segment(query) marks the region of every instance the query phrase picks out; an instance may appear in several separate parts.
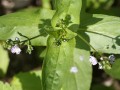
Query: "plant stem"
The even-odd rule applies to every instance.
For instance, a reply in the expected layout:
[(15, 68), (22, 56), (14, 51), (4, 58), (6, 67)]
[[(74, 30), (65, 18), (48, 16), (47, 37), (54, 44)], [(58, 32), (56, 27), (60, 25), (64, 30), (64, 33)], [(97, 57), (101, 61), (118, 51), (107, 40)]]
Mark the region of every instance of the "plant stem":
[(24, 37), (28, 39), (26, 40), (24, 40), (19, 43), (24, 43), (28, 41), (30, 42), (30, 40), (37, 38), (43, 35), (44, 34), (46, 34), (46, 32), (45, 32), (41, 34), (33, 37), (31, 38), (29, 38), (23, 35), (19, 35)]
[(96, 52), (97, 52), (97, 50), (85, 40), (82, 36), (77, 34), (79, 38), (80, 38), (90, 47)]

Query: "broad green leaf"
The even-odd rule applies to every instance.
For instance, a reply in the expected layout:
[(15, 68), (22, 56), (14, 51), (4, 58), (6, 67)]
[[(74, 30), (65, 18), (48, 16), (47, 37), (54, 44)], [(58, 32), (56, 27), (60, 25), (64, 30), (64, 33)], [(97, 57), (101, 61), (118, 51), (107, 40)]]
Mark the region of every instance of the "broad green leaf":
[(42, 90), (41, 79), (41, 71), (31, 71), (33, 72), (19, 73), (19, 74), (14, 76), (12, 81), (11, 84), (12, 88), (15, 90)]
[(21, 73), (17, 74), (19, 75), (14, 76), (12, 81), (11, 84), (7, 83), (2, 83), (4, 82), (0, 81), (0, 90), (42, 90), (41, 79), (41, 71), (31, 71), (33, 72)]
[(114, 64), (113, 63), (112, 69), (108, 70), (105, 70), (107, 74), (108, 74), (114, 78), (116, 79), (120, 79), (120, 59), (117, 59)]
[[(56, 46), (55, 43), (56, 42), (54, 38), (52, 37), (51, 36), (48, 40), (48, 44), (47, 51), (44, 61), (42, 77), (43, 77), (42, 83), (43, 81), (43, 90), (89, 90), (91, 82), (92, 72), (92, 68), (90, 63), (89, 60), (90, 53), (89, 52), (89, 46), (88, 46), (79, 38), (77, 38), (77, 42), (76, 47), (75, 49), (75, 44), (74, 40), (71, 40), (67, 42), (63, 42), (60, 46)], [(78, 71), (74, 73), (70, 70), (74, 67), (77, 68)], [(85, 37), (88, 35), (83, 34), (81, 35)], [(87, 41), (89, 38), (87, 36)], [(74, 51), (74, 55), (73, 53)]]
[(64, 19), (66, 15), (70, 15), (71, 17), (71, 21), (75, 24), (79, 24), (80, 22), (79, 23), (80, 19), (80, 13), (82, 6), (82, 0), (54, 0), (54, 4), (56, 5), (54, 5), (56, 9), (56, 11), (52, 19), (52, 25), (54, 28), (59, 20), (60, 19)]
[[(74, 65), (77, 66), (78, 70), (78, 74), (77, 72), (74, 76), (71, 77), (74, 78), (73, 81), (76, 81), (76, 89), (75, 88), (70, 90), (87, 90), (91, 89), (90, 88), (92, 77), (92, 67), (90, 62), (89, 61), (90, 51), (89, 53), (90, 49), (88, 45), (86, 45), (86, 44), (81, 38), (77, 37), (76, 38), (76, 47), (74, 53)], [(89, 42), (89, 37), (84, 33), (80, 33), (81, 36), (85, 38), (85, 40)], [(74, 86), (69, 86), (69, 88), (71, 88)], [(70, 79), (68, 80), (72, 82), (72, 80)], [(64, 89), (67, 90), (67, 89), (68, 88)]]
[(99, 14), (95, 14), (91, 15), (87, 15), (90, 17), (85, 17), (87, 18), (83, 20), (80, 27), (82, 33), (83, 32), (85, 31), (89, 36), (90, 38), (90, 43), (94, 48), (100, 52), (107, 53), (116, 53), (116, 54), (120, 53), (120, 42), (119, 44), (120, 40), (119, 38), (120, 36), (120, 18), (118, 17), (105, 15)]
[[(73, 88), (72, 88), (68, 90), (76, 90), (74, 89), (73, 89), (75, 86), (74, 86), (75, 82), (76, 81), (69, 82), (68, 78), (69, 79), (71, 79), (72, 73), (70, 73), (70, 70), (73, 65), (72, 66), (73, 62), (73, 53), (75, 44), (75, 40), (73, 39), (72, 39), (67, 42), (61, 42), (63, 43), (59, 46), (58, 47), (55, 43), (55, 41), (56, 43), (55, 38), (51, 37), (49, 37), (48, 42), (47, 52), (44, 60), (43, 71), (42, 75), (43, 79), (42, 81), (43, 83), (43, 90), (61, 90), (62, 86), (64, 88), (71, 86), (69, 85), (73, 85), (73, 87)], [(72, 79), (74, 79), (73, 77)]]
[[(3, 40), (4, 41), (8, 39), (13, 39), (14, 41), (15, 37), (19, 37), (21, 41), (22, 40), (25, 40), (26, 38), (19, 35), (18, 32), (25, 36), (29, 38), (33, 38), (35, 39), (31, 39), (32, 45), (43, 46), (41, 45), (46, 45), (47, 36), (45, 34), (43, 35), (43, 33), (45, 33), (44, 29), (40, 26), (43, 22), (44, 21), (48, 19), (51, 19), (53, 15), (54, 11), (49, 10), (45, 9), (36, 9), (30, 8), (32, 9), (29, 9), (18, 12), (6, 15), (0, 17), (0, 40)], [(42, 34), (41, 37), (40, 34), (41, 34)], [(39, 37), (36, 36), (38, 36), (39, 34)], [(35, 38), (33, 37), (37, 37)], [(45, 22), (44, 23), (45, 25)]]
[(6, 74), (9, 63), (9, 59), (8, 52), (5, 50), (4, 49), (0, 43), (0, 77), (4, 76)]

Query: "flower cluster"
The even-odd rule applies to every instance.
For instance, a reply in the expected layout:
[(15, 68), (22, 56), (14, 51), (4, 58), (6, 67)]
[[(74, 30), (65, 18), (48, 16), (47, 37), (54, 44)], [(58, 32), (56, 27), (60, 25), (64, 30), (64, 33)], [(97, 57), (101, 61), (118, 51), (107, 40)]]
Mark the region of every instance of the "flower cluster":
[(97, 63), (99, 67), (97, 68), (102, 69), (111, 69), (111, 67), (115, 60), (115, 56), (113, 55), (108, 56), (110, 57), (100, 57), (100, 61), (98, 63), (98, 61), (94, 56), (90, 56), (90, 59), (89, 60), (92, 65), (97, 65)]
[[(21, 50), (20, 46), (25, 44), (22, 44), (25, 42), (21, 42), (17, 36), (15, 39), (15, 40), (8, 39), (6, 42), (5, 46), (4, 44), (5, 48), (6, 48), (12, 52), (10, 53), (16, 54), (17, 54), (17, 55), (21, 53), (22, 50)], [(30, 54), (31, 54), (31, 53), (33, 49), (33, 48), (30, 43), (27, 43), (27, 48), (26, 52)], [(29, 40), (29, 42), (30, 42), (30, 41)]]

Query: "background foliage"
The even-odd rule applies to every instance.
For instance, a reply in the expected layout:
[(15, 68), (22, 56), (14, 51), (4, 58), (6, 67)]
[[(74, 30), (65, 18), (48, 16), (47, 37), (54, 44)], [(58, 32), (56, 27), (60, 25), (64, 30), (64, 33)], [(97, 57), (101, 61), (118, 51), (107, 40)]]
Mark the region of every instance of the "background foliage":
[[(69, 90), (78, 90), (80, 89), (85, 90), (89, 90), (91, 82), (91, 90), (120, 90), (119, 80), (120, 78), (119, 73), (119, 68), (120, 64), (119, 59), (120, 43), (119, 35), (120, 37), (120, 17), (119, 19), (120, 14), (118, 11), (120, 7), (120, 3), (119, 0), (86, 0), (87, 7), (80, 9), (82, 5), (84, 6), (85, 3), (80, 3), (79, 4), (80, 0), (76, 0), (73, 4), (73, 6), (67, 3), (71, 0), (52, 0), (51, 5), (47, 0), (43, 0), (43, 2), (36, 0), (33, 1), (31, 0), (26, 1), (26, 5), (24, 0), (20, 4), (20, 0), (13, 0), (10, 2), (8, 1), (7, 5), (2, 2), (8, 0), (0, 0), (0, 15), (3, 15), (0, 18), (0, 75), (1, 79), (0, 84), (0, 90), (42, 90), (41, 72), (41, 68), (43, 64), (43, 59), (45, 56), (45, 60), (51, 60), (51, 62), (51, 64), (44, 65), (43, 71), (44, 69), (43, 75), (43, 82), (45, 86), (45, 90), (55, 90), (60, 88), (61, 82), (64, 83), (63, 90), (67, 90), (69, 87)], [(55, 48), (53, 37), (49, 37), (48, 43), (47, 41), (48, 35), (42, 30), (47, 30), (51, 29), (50, 21), (52, 18), (52, 25), (54, 29), (58, 29), (55, 26), (59, 17), (61, 18), (65, 18), (64, 12), (72, 16), (71, 20), (72, 22), (68, 29), (73, 31), (80, 35), (94, 47), (97, 51), (102, 52), (107, 56), (114, 53), (116, 58), (116, 60), (113, 65), (111, 70), (98, 70), (98, 66), (93, 66), (93, 75), (92, 72), (92, 67), (89, 61), (89, 54), (90, 56), (89, 49), (92, 53), (93, 50), (91, 47), (91, 50), (87, 44), (78, 36), (73, 40), (63, 43), (62, 46)], [(22, 47), (21, 46), (22, 52), (20, 55), (15, 55), (4, 49), (3, 48), (3, 42), (9, 39), (14, 40), (16, 36), (22, 41), (26, 40), (25, 36), (30, 39), (33, 46), (34, 50), (31, 55), (26, 54), (26, 46)], [(68, 72), (71, 66), (76, 65), (79, 71), (80, 72), (75, 75)], [(74, 35), (72, 36), (76, 35), (70, 31), (68, 37)], [(50, 35), (56, 36), (56, 33), (52, 33), (48, 31)], [(84, 57), (85, 60), (80, 61), (80, 56)], [(58, 77), (62, 77), (63, 81), (59, 81)], [(75, 48), (74, 54), (70, 53)], [(22, 34), (24, 36), (19, 36), (18, 32)], [(24, 8), (31, 7), (25, 10), (21, 10)], [(37, 6), (40, 6), (44, 8), (38, 8)], [(9, 14), (10, 12), (14, 12), (16, 13)], [(54, 58), (57, 62), (52, 61)], [(63, 3), (63, 6), (58, 5)], [(49, 10), (53, 8), (55, 10)], [(59, 12), (55, 12), (56, 9)], [(75, 10), (78, 10), (77, 14)], [(79, 15), (79, 11), (82, 13)], [(67, 83), (68, 80), (71, 83)], [(27, 42), (25, 45), (29, 44)], [(47, 50), (46, 45), (48, 45)], [(15, 11), (20, 11), (16, 12)], [(8, 14), (4, 15), (3, 14)], [(50, 62), (45, 62), (48, 63)]]

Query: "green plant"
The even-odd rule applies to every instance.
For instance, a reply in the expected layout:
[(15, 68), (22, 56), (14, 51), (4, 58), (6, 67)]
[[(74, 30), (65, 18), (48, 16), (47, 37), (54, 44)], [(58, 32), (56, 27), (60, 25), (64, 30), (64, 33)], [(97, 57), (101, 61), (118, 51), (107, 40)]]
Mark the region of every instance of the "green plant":
[[(18, 55), (21, 51), (20, 47), (24, 45), (28, 45), (27, 52), (31, 53), (32, 49), (33, 50), (32, 46), (46, 46), (47, 51), (43, 52), (47, 54), (44, 57), (44, 61), (42, 69), (42, 86), (43, 90), (89, 90), (90, 88), (91, 81), (92, 77), (92, 64), (95, 65), (99, 62), (100, 67), (98, 68), (106, 70), (111, 69), (111, 66), (115, 64), (110, 62), (114, 62), (114, 55), (108, 57), (103, 55), (104, 53), (111, 54), (119, 54), (120, 52), (120, 38), (119, 40), (120, 32), (120, 18), (118, 17), (99, 14), (89, 14), (85, 12), (85, 0), (52, 0), (53, 10), (51, 10), (49, 5), (50, 0), (46, 0), (47, 6), (44, 5), (45, 8), (35, 9), (30, 9), (19, 12), (14, 13), (3, 16), (0, 17), (0, 39), (2, 42), (7, 41), (5, 45), (4, 46), (10, 50), (12, 49), (12, 48), (16, 50), (17, 47), (17, 51), (12, 51)], [(18, 90), (30, 90), (28, 89), (24, 89), (24, 87)], [(92, 52), (91, 58), (90, 56), (90, 52)], [(14, 86), (17, 82), (10, 86)], [(4, 84), (0, 84), (2, 88)], [(9, 89), (4, 89), (7, 90), (11, 90)]]

